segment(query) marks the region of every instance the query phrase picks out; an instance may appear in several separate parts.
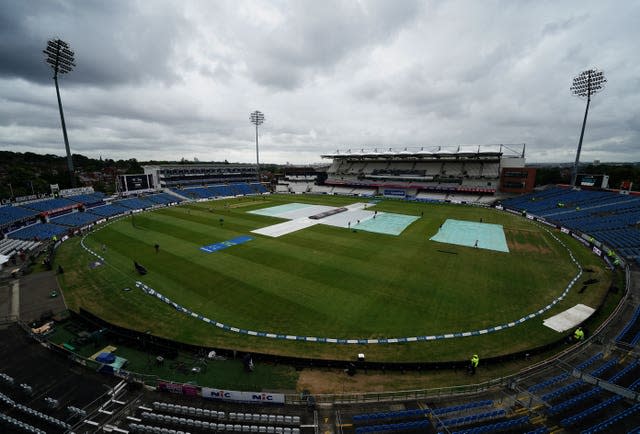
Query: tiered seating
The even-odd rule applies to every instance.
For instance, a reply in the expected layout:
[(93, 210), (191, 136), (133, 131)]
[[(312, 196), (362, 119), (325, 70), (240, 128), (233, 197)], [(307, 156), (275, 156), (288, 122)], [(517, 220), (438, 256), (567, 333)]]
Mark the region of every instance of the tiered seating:
[[(529, 387), (527, 390), (532, 393), (535, 393), (555, 384), (561, 383), (569, 378), (570, 374), (565, 372), (556, 376), (549, 378)], [(603, 353), (600, 352), (581, 363), (576, 366), (576, 369), (582, 371), (586, 369), (595, 363), (603, 357)], [(549, 399), (554, 399), (552, 398), (558, 397), (563, 394), (559, 388), (555, 391), (550, 393)], [(555, 397), (554, 393), (560, 391)]]
[(545, 218), (563, 226), (589, 234), (598, 240), (614, 248), (624, 257), (635, 257), (640, 262), (640, 231), (635, 226), (640, 219), (640, 198), (606, 191), (585, 191), (565, 189), (556, 187), (542, 192), (538, 192), (506, 200), (502, 204), (508, 207), (528, 212)]
[(98, 220), (102, 218), (102, 217), (92, 213), (88, 212), (75, 212), (73, 213), (67, 214), (51, 219), (50, 222), (56, 224), (77, 227), (85, 226), (93, 223)]
[(423, 432), (428, 430), (431, 425), (428, 420), (419, 420), (421, 421), (403, 422), (391, 424), (377, 425), (373, 425), (358, 427), (355, 429), (356, 434), (361, 434), (377, 432), (387, 432), (410, 431), (419, 431)]
[(582, 421), (582, 420), (593, 416), (614, 404), (622, 399), (621, 396), (616, 395), (604, 401), (594, 405), (576, 414), (571, 416), (564, 419), (560, 422), (562, 426), (567, 427), (574, 425)]
[[(280, 434), (300, 434), (300, 416), (294, 415), (284, 415), (280, 414), (225, 412), (196, 407), (186, 406), (163, 402), (154, 402), (152, 405), (154, 410), (173, 414), (171, 415), (155, 413), (146, 408), (140, 407), (142, 411), (140, 416), (146, 427), (153, 428), (152, 423), (175, 426), (185, 429), (201, 431), (200, 430)], [(153, 431), (146, 431), (142, 428), (136, 428), (144, 432), (155, 432)]]
[(534, 393), (544, 389), (552, 385), (556, 384), (565, 380), (569, 377), (569, 373), (563, 373), (543, 381), (528, 388), (527, 390), (532, 393)]
[(32, 209), (42, 212), (63, 208), (70, 207), (78, 204), (77, 202), (64, 198), (56, 198), (35, 202), (29, 203), (23, 206)]
[(159, 194), (154, 194), (146, 196), (145, 195), (145, 199), (156, 204), (168, 204), (178, 202), (182, 202), (182, 199), (176, 197), (167, 193), (157, 193)]
[(36, 241), (29, 241), (17, 239), (5, 238), (7, 239), (0, 240), (0, 255), (11, 256), (16, 252), (21, 251), (29, 251), (41, 244)]
[(36, 224), (25, 227), (8, 234), (8, 237), (13, 238), (29, 240), (44, 240), (52, 238), (54, 236), (59, 236), (67, 232), (69, 229), (68, 227), (49, 223), (36, 223)]
[(236, 195), (237, 193), (227, 186), (228, 185), (220, 184), (218, 185), (212, 185), (208, 187), (209, 197), (231, 197)]
[[(524, 426), (530, 424), (530, 420), (528, 416), (524, 416), (519, 418), (502, 421), (488, 425), (484, 425), (460, 431), (456, 431), (452, 434), (480, 434), (491, 433), (500, 431), (515, 430)], [(548, 432), (545, 427), (542, 432)], [(539, 430), (534, 431), (539, 433)]]
[(336, 186), (335, 188), (334, 186), (333, 193), (336, 194), (341, 194), (348, 195), (352, 194), (353, 190), (353, 188), (349, 187), (340, 187)]
[(261, 193), (266, 193), (269, 191), (260, 183), (256, 183), (258, 182), (254, 183), (250, 183), (249, 186), (252, 188), (258, 193), (263, 194)]
[(331, 193), (332, 189), (332, 187), (331, 186), (321, 185), (314, 185), (310, 188), (312, 193), (321, 194), (326, 194)]
[(25, 208), (18, 206), (11, 206), (9, 205), (0, 207), (0, 226), (16, 222), (33, 217), (35, 217), (38, 213), (37, 211)]
[(372, 197), (376, 195), (377, 191), (376, 189), (358, 188), (354, 188), (351, 193), (362, 197)]
[[(0, 403), (28, 416), (53, 425), (64, 430), (68, 430), (72, 427), (65, 422), (41, 412), (35, 410), (29, 407), (16, 402), (6, 395), (0, 392)], [(45, 432), (38, 429), (16, 419), (9, 418), (0, 412), (0, 424), (11, 425), (22, 429), (27, 432), (38, 433), (43, 433)]]
[(487, 420), (503, 417), (506, 415), (506, 411), (503, 409), (498, 409), (491, 411), (462, 416), (448, 419), (442, 419), (437, 423), (437, 428), (442, 428), (446, 427), (449, 428), (462, 425), (473, 424), (486, 421)]
[(289, 190), (293, 193), (305, 193), (310, 190), (310, 186), (308, 183), (304, 182), (293, 182), (289, 184)]
[(142, 198), (129, 198), (127, 199), (120, 200), (113, 202), (119, 205), (132, 209), (145, 209), (155, 205), (151, 202)]
[(102, 201), (107, 196), (103, 193), (99, 192), (95, 192), (90, 194), (82, 194), (68, 197), (70, 200), (88, 205), (94, 204)]
[(171, 189), (180, 195), (194, 199), (206, 199), (214, 197), (209, 189), (202, 187), (190, 187), (192, 188), (176, 189)]
[(237, 191), (237, 194), (245, 195), (249, 195), (257, 193), (247, 184), (245, 183), (233, 183), (235, 184), (230, 184), (229, 187), (233, 190)]
[(114, 203), (114, 204), (105, 205), (93, 208), (91, 208), (91, 213), (96, 214), (103, 217), (110, 217), (128, 212), (130, 211), (130, 209), (120, 205)]
[(354, 423), (370, 423), (374, 421), (385, 420), (409, 419), (420, 418), (424, 418), (429, 412), (429, 410), (423, 409), (417, 409), (413, 410), (393, 411), (387, 412), (369, 413), (354, 415), (353, 418)]
[(480, 401), (472, 402), (459, 405), (442, 408), (431, 409), (432, 414), (437, 415), (450, 414), (448, 413), (458, 412), (466, 410), (492, 406), (494, 401), (488, 400), (484, 400)]
[(626, 343), (633, 346), (637, 344), (640, 339), (640, 307), (634, 311), (633, 316), (618, 336), (617, 335), (616, 342)]
[(65, 422), (33, 409), (24, 405), (15, 403), (14, 408), (15, 409), (31, 417), (35, 418), (63, 429), (68, 430), (72, 427)]
[(640, 404), (637, 404), (632, 407), (628, 408), (617, 414), (587, 429), (582, 431), (582, 434), (593, 434), (604, 431), (609, 432), (621, 432), (614, 429), (614, 426), (622, 421), (633, 417), (638, 413), (640, 413)]
[(210, 410), (197, 407), (186, 406), (163, 402), (155, 401), (152, 405), (155, 410), (163, 411), (171, 413), (217, 419), (225, 419), (226, 413), (223, 411)]
[(46, 434), (46, 432), (30, 425), (14, 418), (4, 414), (5, 413), (0, 413), (0, 425), (12, 428), (21, 431), (29, 433), (40, 434)]

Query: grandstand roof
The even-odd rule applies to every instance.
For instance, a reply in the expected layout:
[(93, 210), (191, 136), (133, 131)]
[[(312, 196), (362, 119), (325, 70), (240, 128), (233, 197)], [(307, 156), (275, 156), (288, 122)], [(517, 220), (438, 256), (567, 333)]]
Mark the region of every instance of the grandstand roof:
[(437, 146), (413, 147), (406, 147), (402, 149), (396, 149), (389, 147), (382, 147), (370, 149), (348, 149), (345, 151), (338, 150), (333, 153), (325, 154), (321, 155), (322, 158), (399, 158), (408, 158), (452, 156), (493, 156), (520, 157), (524, 156), (524, 144), (489, 144), (485, 145), (459, 145)]

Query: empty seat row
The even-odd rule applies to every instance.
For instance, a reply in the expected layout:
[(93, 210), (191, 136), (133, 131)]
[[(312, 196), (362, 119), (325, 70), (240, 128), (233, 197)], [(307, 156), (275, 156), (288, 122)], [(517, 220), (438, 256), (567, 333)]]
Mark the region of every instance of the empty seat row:
[(622, 399), (622, 397), (617, 395), (591, 407), (586, 409), (579, 413), (564, 419), (560, 422), (563, 427), (567, 427), (575, 424), (586, 418), (591, 416), (612, 405)]
[(240, 413), (230, 412), (228, 415), (230, 420), (235, 420), (239, 421), (252, 422), (266, 423), (273, 424), (285, 424), (289, 425), (293, 424), (298, 425), (300, 424), (300, 417), (296, 415), (296, 416), (273, 414)]
[(637, 308), (629, 321), (621, 332), (616, 338), (616, 342), (623, 342), (630, 343), (634, 340), (634, 336), (631, 336), (630, 331), (635, 328), (636, 323), (640, 320), (640, 308)]
[(449, 407), (432, 409), (431, 412), (436, 415), (440, 415), (455, 412), (461, 411), (474, 408), (487, 407), (493, 405), (493, 401), (489, 400), (485, 400), (481, 401), (477, 401)]
[(14, 408), (28, 415), (42, 420), (65, 429), (67, 430), (71, 428), (70, 425), (60, 420), (35, 410), (29, 407), (25, 406), (21, 404), (15, 404)]
[(565, 380), (569, 377), (569, 373), (562, 373), (529, 387), (527, 390), (532, 393), (534, 393), (538, 391)]
[(28, 433), (39, 434), (46, 434), (46, 432), (41, 430), (26, 423), (16, 419), (4, 414), (5, 413), (0, 413), (0, 425), (11, 426), (20, 430)]
[[(196, 420), (189, 418), (185, 418), (174, 416), (158, 414), (147, 412), (143, 412), (141, 415), (142, 419), (147, 422), (162, 423), (166, 424), (181, 425), (197, 429), (212, 430), (216, 430), (218, 425), (214, 422)], [(223, 426), (225, 424), (219, 424)]]
[(356, 429), (356, 434), (361, 434), (377, 432), (393, 432), (415, 430), (425, 431), (431, 426), (429, 421), (425, 419), (425, 420), (398, 423), (392, 424), (374, 425), (358, 427)]
[(184, 415), (200, 417), (218, 419), (223, 419), (226, 417), (226, 413), (222, 411), (211, 410), (195, 407), (184, 406), (170, 403), (160, 402), (155, 401), (152, 405), (154, 409), (171, 413)]
[(587, 429), (582, 431), (582, 434), (594, 434), (598, 432), (607, 431), (611, 432), (610, 428), (617, 423), (634, 415), (640, 411), (640, 404), (636, 404), (632, 407), (628, 408), (621, 412)]
[(487, 412), (449, 419), (442, 420), (438, 422), (438, 428), (445, 427), (450, 427), (475, 423), (488, 419), (506, 416), (506, 412), (504, 409), (500, 409)]
[(356, 423), (360, 422), (367, 423), (374, 420), (408, 418), (423, 417), (428, 413), (428, 410), (418, 409), (413, 410), (408, 410), (387, 412), (369, 413), (361, 414), (353, 416), (353, 421)]
[(191, 434), (188, 432), (183, 431), (170, 429), (151, 426), (133, 423), (129, 424), (129, 430), (134, 433), (136, 432), (154, 434)]
[(586, 384), (582, 381), (575, 381), (559, 388), (542, 396), (541, 399), (546, 402), (551, 401), (560, 397)]
[(603, 390), (599, 387), (594, 387), (594, 388), (574, 397), (571, 398), (551, 407), (547, 411), (548, 415), (553, 415), (561, 412), (567, 409), (577, 405), (586, 400), (596, 396)]
[(14, 378), (6, 374), (7, 373), (0, 372), (0, 381), (10, 384), (13, 384), (14, 382)]
[(608, 370), (614, 366), (618, 364), (618, 359), (619, 358), (615, 357), (605, 363), (601, 366), (590, 373), (595, 377), (599, 377)]
[(493, 424), (480, 426), (465, 430), (461, 431), (457, 431), (453, 434), (482, 434), (491, 433), (499, 431), (513, 430), (517, 428), (530, 423), (529, 416), (524, 416), (519, 418), (498, 422)]
[(0, 392), (0, 403), (2, 403), (11, 407), (13, 407), (15, 406), (15, 402), (9, 397)]

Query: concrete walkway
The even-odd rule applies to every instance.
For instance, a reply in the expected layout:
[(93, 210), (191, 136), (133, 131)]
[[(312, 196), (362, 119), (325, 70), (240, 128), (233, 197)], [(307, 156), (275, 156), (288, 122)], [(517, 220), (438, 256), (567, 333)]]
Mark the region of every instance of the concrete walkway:
[(17, 280), (13, 282), (12, 288), (11, 307), (10, 315), (15, 318), (18, 318), (20, 314), (20, 288), (19, 281)]

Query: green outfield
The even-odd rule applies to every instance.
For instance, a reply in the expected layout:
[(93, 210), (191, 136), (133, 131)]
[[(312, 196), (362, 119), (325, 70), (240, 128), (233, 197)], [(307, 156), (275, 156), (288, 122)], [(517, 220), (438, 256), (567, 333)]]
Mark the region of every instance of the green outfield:
[[(253, 214), (248, 211), (294, 202), (336, 206), (344, 206), (360, 201), (356, 198), (302, 195), (290, 196), (275, 195), (186, 204), (124, 218), (86, 236), (85, 245), (105, 257), (106, 264), (92, 270), (88, 265), (96, 259), (80, 247), (80, 236), (67, 241), (59, 249), (56, 261), (66, 269), (60, 280), (66, 302), (73, 309), (84, 308), (114, 324), (189, 343), (285, 355), (345, 359), (352, 359), (357, 352), (366, 352), (368, 360), (393, 361), (428, 361), (466, 359), (469, 351), (481, 352), (486, 358), (549, 343), (560, 336), (542, 325), (542, 319), (581, 303), (597, 308), (605, 295), (611, 278), (598, 259), (573, 239), (554, 231), (589, 271), (580, 281), (592, 278), (599, 281), (580, 294), (578, 282), (566, 298), (545, 314), (508, 330), (485, 335), (435, 341), (380, 345), (348, 345), (282, 341), (227, 332), (185, 315), (134, 287), (138, 279), (180, 304), (204, 316), (237, 328), (282, 334), (353, 339), (385, 338), (437, 335), (483, 329), (516, 320), (543, 307), (559, 296), (578, 271), (567, 250), (542, 228), (520, 217), (489, 209), (457, 205), (383, 201), (368, 210), (421, 217), (396, 236), (318, 225), (275, 238), (252, 234), (252, 230), (279, 223), (283, 219)], [(503, 225), (509, 253), (435, 242), (430, 240), (447, 218)], [(254, 239), (213, 253), (201, 252), (200, 247), (230, 240), (247, 235)], [(134, 259), (149, 270), (145, 277), (138, 276), (133, 266)]]

